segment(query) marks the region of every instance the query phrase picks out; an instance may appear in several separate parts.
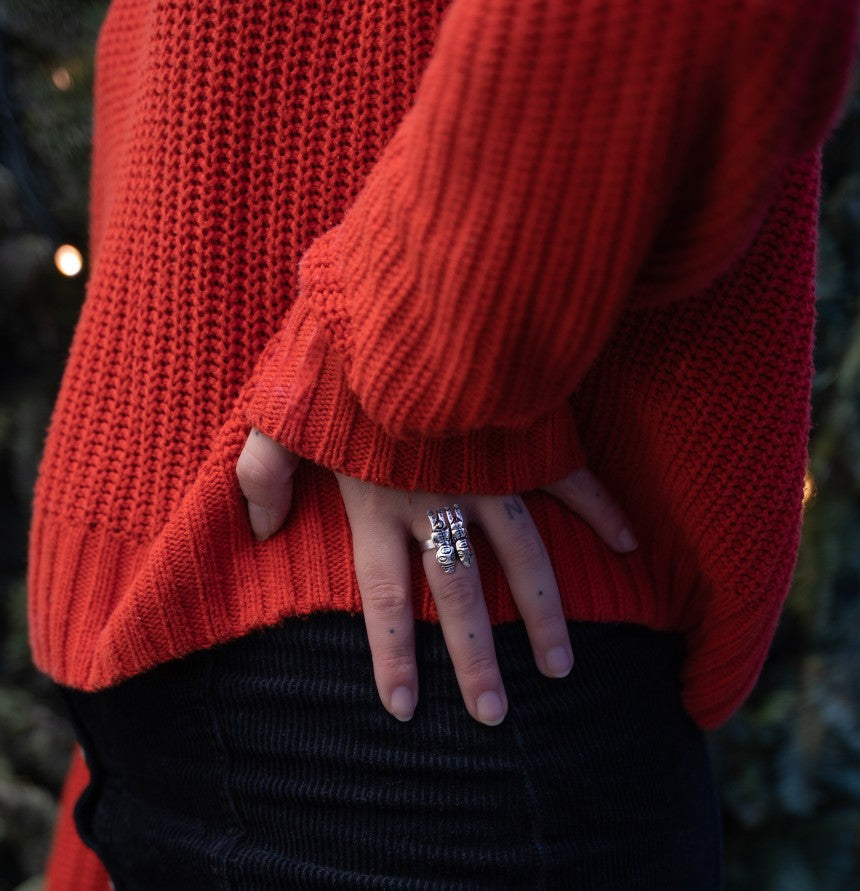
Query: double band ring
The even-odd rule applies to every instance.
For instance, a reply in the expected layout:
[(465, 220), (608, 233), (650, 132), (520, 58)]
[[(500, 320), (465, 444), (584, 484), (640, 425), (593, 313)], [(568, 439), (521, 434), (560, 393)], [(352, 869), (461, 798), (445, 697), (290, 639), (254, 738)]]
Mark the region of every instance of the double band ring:
[(470, 567), (474, 556), (468, 537), (462, 513), (459, 506), (455, 503), (452, 508), (445, 506), (427, 512), (431, 527), (431, 538), (420, 543), (421, 551), (436, 550), (436, 560), (446, 573), (454, 573), (458, 560), (466, 567)]

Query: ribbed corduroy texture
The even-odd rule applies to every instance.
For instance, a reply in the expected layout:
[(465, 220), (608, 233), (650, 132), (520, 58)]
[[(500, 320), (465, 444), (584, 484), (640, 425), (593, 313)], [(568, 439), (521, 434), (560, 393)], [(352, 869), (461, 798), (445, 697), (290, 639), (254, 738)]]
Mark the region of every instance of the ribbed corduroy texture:
[(80, 723), (94, 781), (76, 810), (83, 836), (98, 848), (119, 891), (370, 889), (438, 891), (523, 888), (598, 891), (719, 891), (721, 866), (720, 820), (704, 737), (684, 711), (679, 694), (680, 639), (675, 635), (627, 625), (570, 623), (577, 664), (569, 677), (557, 682), (538, 675), (522, 625), (496, 627), (495, 639), (511, 702), (510, 714), (499, 728), (480, 725), (466, 713), (439, 627), (421, 623), (417, 629), (423, 694), (412, 722), (402, 725), (378, 706), (362, 618), (333, 613), (298, 619), (156, 669), (117, 687), (94, 693), (69, 692), (69, 700)]
[[(764, 657), (795, 560), (807, 430), (819, 146), (844, 92), (858, 9), (849, 0), (663, 0), (523, 2), (516, 0), (455, 0), (440, 27), (444, 3), (219, 1), (210, 4), (115, 0), (99, 39), (96, 88), (90, 279), (38, 480), (31, 540), (30, 625), (35, 662), (59, 682), (92, 691), (171, 659), (299, 613), (360, 609), (345, 513), (329, 467), (386, 484), (447, 491), (510, 492), (549, 483), (587, 460), (631, 514), (643, 545), (633, 556), (614, 556), (579, 519), (538, 493), (527, 500), (554, 561), (568, 618), (635, 622), (687, 634), (684, 703), (703, 727), (721, 722), (749, 691)], [(307, 457), (297, 481), (296, 505), (284, 531), (261, 545), (251, 537), (233, 469), (251, 422)], [(498, 567), (486, 549), (479, 551), (491, 617), (497, 623), (517, 616)], [(436, 616), (415, 554), (415, 607), (420, 619)]]

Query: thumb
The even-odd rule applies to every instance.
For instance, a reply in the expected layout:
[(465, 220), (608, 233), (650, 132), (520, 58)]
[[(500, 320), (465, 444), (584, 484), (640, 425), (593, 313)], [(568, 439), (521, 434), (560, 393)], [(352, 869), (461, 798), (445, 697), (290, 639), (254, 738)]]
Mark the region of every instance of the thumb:
[(301, 458), (253, 428), (237, 461), (236, 472), (240, 487), (248, 503), (248, 513), (252, 531), (259, 540), (266, 540), (281, 527), (291, 507), (293, 488), (293, 476)]
[(542, 489), (556, 497), (584, 519), (599, 536), (615, 551), (624, 553), (634, 550), (638, 544), (631, 530), (631, 524), (625, 513), (597, 478), (587, 468), (582, 467), (560, 480), (542, 487)]

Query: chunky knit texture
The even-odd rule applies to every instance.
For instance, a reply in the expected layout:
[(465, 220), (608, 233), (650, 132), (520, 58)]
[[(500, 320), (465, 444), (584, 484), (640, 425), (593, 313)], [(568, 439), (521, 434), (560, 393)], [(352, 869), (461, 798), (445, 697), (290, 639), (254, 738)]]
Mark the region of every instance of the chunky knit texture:
[[(525, 496), (552, 557), (570, 619), (630, 621), (685, 633), (684, 702), (700, 726), (716, 726), (738, 706), (757, 678), (786, 593), (798, 542), (808, 420), (819, 151), (843, 96), (858, 16), (855, 0), (453, 0), (318, 0), (314, 2), (113, 0), (98, 46), (88, 291), (49, 434), (36, 494), (31, 540), (30, 623), (34, 659), (53, 679), (87, 691), (108, 686), (166, 661), (294, 615), (360, 609), (347, 522), (331, 468), (382, 484), (447, 492), (526, 492), (588, 462), (631, 514), (642, 545), (633, 555), (616, 556), (578, 519), (544, 494)], [(293, 511), (284, 530), (263, 544), (252, 539), (233, 469), (251, 422), (310, 460), (301, 466)], [(59, 825), (50, 888), (105, 888), (107, 878), (94, 858), (80, 851), (68, 818)], [(517, 617), (502, 575), (478, 530), (474, 534), (493, 622)], [(413, 578), (416, 616), (436, 619), (416, 553)], [(76, 754), (63, 814), (87, 778)]]
[[(582, 521), (543, 493), (526, 496), (554, 564), (569, 619), (628, 621), (685, 632), (685, 707), (704, 728), (721, 723), (750, 691), (766, 653), (796, 558), (808, 422), (819, 149), (844, 95), (858, 14), (854, 0), (534, 0), (393, 0), (317, 2), (114, 0), (98, 42), (88, 291), (50, 429), (37, 489), (31, 539), (30, 626), (35, 661), (53, 679), (86, 691), (108, 686), (166, 661), (294, 615), (360, 608), (346, 517), (331, 468), (385, 485), (449, 492), (497, 493), (532, 490), (588, 462), (630, 513), (642, 546), (630, 556), (612, 554)], [(287, 527), (263, 544), (253, 540), (234, 473), (236, 460), (252, 423), (305, 457)], [(517, 616), (501, 571), (477, 529), (475, 541), (493, 622)], [(416, 550), (413, 566), (415, 615), (436, 620)]]

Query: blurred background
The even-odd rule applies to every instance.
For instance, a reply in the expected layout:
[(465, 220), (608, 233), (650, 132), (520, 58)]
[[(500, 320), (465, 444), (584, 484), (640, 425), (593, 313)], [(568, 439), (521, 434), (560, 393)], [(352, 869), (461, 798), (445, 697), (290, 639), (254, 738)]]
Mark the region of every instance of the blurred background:
[[(711, 738), (726, 830), (727, 891), (837, 891), (860, 888), (860, 563), (860, 93), (856, 86), (842, 123), (826, 148), (820, 236), (816, 373), (804, 536), (790, 599), (762, 679), (744, 709)], [(38, 891), (58, 796), (73, 740), (50, 683), (31, 666), (27, 644), (25, 566), (29, 503), (43, 437), (82, 297), (86, 271), (86, 217), (94, 40), (107, 6), (106, 0), (0, 0), (0, 891)]]

